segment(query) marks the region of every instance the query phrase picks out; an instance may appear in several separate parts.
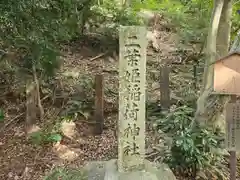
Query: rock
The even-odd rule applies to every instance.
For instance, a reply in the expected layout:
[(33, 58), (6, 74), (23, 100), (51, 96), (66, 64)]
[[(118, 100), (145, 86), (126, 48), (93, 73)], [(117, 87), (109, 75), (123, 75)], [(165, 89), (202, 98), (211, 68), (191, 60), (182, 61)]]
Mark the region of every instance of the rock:
[(75, 152), (67, 146), (65, 145), (59, 144), (61, 143), (56, 143), (53, 147), (53, 152), (57, 154), (60, 159), (71, 161), (73, 161), (80, 155), (76, 152)]
[(42, 129), (38, 126), (34, 124), (32, 125), (29, 126), (29, 128), (28, 126), (26, 130), (28, 135), (38, 132), (42, 131), (40, 130)]
[(106, 164), (105, 162), (97, 161), (93, 161), (88, 163), (87, 164), (84, 168), (88, 173), (88, 180), (103, 180), (105, 175)]
[(159, 43), (158, 42), (159, 32), (155, 30), (153, 32), (151, 31), (147, 31), (147, 39), (150, 43), (154, 50), (158, 52), (160, 49)]
[(145, 160), (145, 169), (140, 171), (141, 170), (137, 170), (132, 172), (127, 172), (121, 173), (117, 171), (117, 165), (116, 160), (112, 160), (108, 161), (101, 161), (89, 162), (85, 167), (86, 171), (88, 171), (88, 180), (123, 180), (127, 179), (132, 180), (134, 179), (139, 180), (176, 180), (176, 178), (168, 166), (164, 164), (156, 164)]
[[(122, 176), (118, 179), (121, 180), (130, 179), (134, 180), (132, 179), (136, 180), (134, 179), (139, 180), (158, 180), (158, 179), (156, 175), (149, 172), (140, 171), (136, 171), (136, 172), (125, 173), (121, 175)], [(109, 178), (108, 180), (110, 180)]]
[(81, 75), (80, 74), (76, 68), (75, 69), (71, 69), (71, 71), (67, 71), (63, 72), (63, 76), (70, 78), (77, 78)]
[(62, 121), (61, 128), (61, 132), (67, 137), (71, 139), (74, 139), (76, 135), (76, 124), (73, 122), (68, 122), (64, 121), (63, 123)]
[(156, 175), (158, 179), (159, 180), (176, 180), (176, 178), (171, 170), (168, 166), (168, 165), (161, 163), (163, 164), (159, 164), (151, 162), (146, 160), (145, 163), (145, 170), (151, 173)]
[(107, 162), (106, 163), (106, 168), (105, 173), (104, 180), (118, 180), (118, 176), (117, 165), (117, 161), (113, 159), (114, 160), (111, 160)]

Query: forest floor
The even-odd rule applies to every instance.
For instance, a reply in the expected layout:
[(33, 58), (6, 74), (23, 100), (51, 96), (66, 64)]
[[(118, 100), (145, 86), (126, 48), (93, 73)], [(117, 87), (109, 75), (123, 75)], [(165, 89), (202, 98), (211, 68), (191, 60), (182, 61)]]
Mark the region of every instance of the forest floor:
[[(43, 103), (45, 111), (44, 121), (38, 124), (40, 128), (44, 128), (53, 124), (63, 117), (62, 112), (70, 111), (69, 101), (77, 101), (82, 98), (87, 97), (93, 102), (94, 89), (93, 82), (96, 74), (100, 73), (104, 75), (104, 87), (105, 91), (104, 98), (105, 118), (103, 135), (96, 136), (92, 135), (91, 114), (95, 105), (90, 103), (89, 109), (86, 109), (81, 113), (85, 115), (76, 119), (75, 123), (65, 123), (61, 125), (65, 135), (61, 143), (39, 145), (34, 145), (25, 134), (24, 123), (25, 125), (25, 100), (17, 99), (14, 96), (4, 100), (2, 104), (5, 113), (6, 121), (1, 125), (0, 132), (0, 180), (38, 180), (43, 179), (54, 167), (63, 167), (78, 168), (83, 166), (87, 161), (98, 160), (108, 160), (113, 158), (117, 158), (117, 146), (116, 131), (118, 104), (118, 57), (116, 47), (103, 47), (100, 42), (88, 39), (84, 40), (77, 40), (71, 43), (62, 46), (62, 65), (51, 85), (47, 84), (43, 84), (44, 94)], [(162, 60), (176, 61), (179, 57), (172, 55), (176, 50), (174, 39), (175, 35), (160, 26), (151, 36), (157, 37), (157, 44), (148, 48), (147, 67), (147, 102), (155, 102), (160, 99), (159, 82), (159, 67)], [(156, 137), (151, 130), (151, 128), (147, 128), (146, 139), (146, 146), (147, 151), (151, 151), (151, 147), (159, 137)], [(154, 48), (158, 49), (158, 53), (154, 52)]]
[[(88, 120), (87, 118), (77, 119), (77, 125), (74, 123), (65, 123), (65, 129), (66, 135), (75, 128), (75, 138), (71, 140), (67, 138), (63, 139), (60, 144), (49, 144), (37, 146), (32, 144), (28, 137), (25, 136), (24, 121), (25, 117), (24, 108), (24, 100), (22, 101), (11, 98), (4, 100), (4, 110), (6, 118), (5, 122), (2, 126), (0, 144), (0, 179), (11, 180), (21, 179), (28, 180), (40, 180), (55, 167), (70, 167), (77, 168), (82, 166), (86, 161), (97, 160), (107, 160), (117, 157), (116, 125), (118, 118), (117, 114), (118, 108), (118, 57), (116, 47), (104, 47), (95, 40), (88, 37), (86, 40), (77, 40), (71, 43), (62, 46), (62, 65), (55, 78), (54, 77), (53, 87), (47, 84), (44, 88), (49, 93), (45, 93), (47, 97), (43, 102), (45, 113), (44, 123), (39, 123), (38, 127), (43, 128), (59, 119), (60, 114), (68, 108), (69, 95), (72, 94), (72, 100), (82, 93), (86, 94), (93, 97), (94, 93), (93, 83), (95, 75), (100, 73), (104, 75), (104, 86), (105, 92), (104, 96), (105, 112), (105, 126), (102, 136), (92, 136), (92, 125), (87, 121), (91, 121), (91, 116)], [(156, 102), (160, 98), (159, 87), (159, 70), (160, 60), (172, 58), (171, 52), (175, 50), (173, 38), (167, 31), (161, 30), (156, 32), (150, 33), (151, 38), (158, 38), (154, 45), (160, 53), (155, 53), (151, 47), (149, 47), (147, 62), (148, 101)], [(146, 138), (147, 146), (151, 145), (154, 137), (149, 130)], [(82, 112), (86, 114), (93, 110), (94, 103), (88, 112)], [(80, 90), (81, 86), (90, 86), (88, 87)], [(23, 103), (23, 108), (19, 108), (21, 103)], [(55, 103), (48, 103), (54, 99)], [(160, 55), (158, 59), (156, 55)], [(88, 91), (87, 93), (82, 91)]]

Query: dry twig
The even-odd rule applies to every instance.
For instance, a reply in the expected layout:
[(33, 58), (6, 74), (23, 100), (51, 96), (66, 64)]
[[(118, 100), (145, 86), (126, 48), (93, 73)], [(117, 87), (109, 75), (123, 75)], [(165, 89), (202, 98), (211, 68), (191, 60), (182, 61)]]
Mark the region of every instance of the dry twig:
[(93, 61), (107, 54), (108, 52), (108, 51), (104, 53), (102, 53), (90, 59), (90, 61)]
[(25, 114), (23, 113), (20, 114), (16, 116), (12, 119), (7, 122), (0, 130), (1, 133), (7, 126), (8, 126), (14, 122), (15, 123), (17, 123), (20, 119), (19, 118), (23, 115)]

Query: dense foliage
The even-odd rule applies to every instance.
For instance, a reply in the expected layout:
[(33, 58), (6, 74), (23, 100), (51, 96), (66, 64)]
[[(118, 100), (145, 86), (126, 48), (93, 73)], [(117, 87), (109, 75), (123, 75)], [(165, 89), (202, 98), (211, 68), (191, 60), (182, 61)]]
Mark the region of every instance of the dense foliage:
[(189, 107), (185, 106), (180, 106), (172, 111), (166, 116), (156, 121), (156, 126), (162, 131), (172, 138), (172, 142), (169, 154), (165, 156), (164, 161), (168, 163), (172, 168), (177, 169), (178, 172), (183, 172), (187, 174), (190, 174), (196, 178), (196, 175), (199, 170), (203, 169), (211, 171), (212, 166), (215, 166), (223, 160), (222, 152), (223, 138), (223, 134), (221, 134), (216, 130), (209, 129), (208, 127), (196, 127), (192, 128), (191, 124), (195, 110)]
[(1, 49), (10, 53), (17, 53), (21, 52), (21, 57), (18, 59), (29, 68), (33, 64), (51, 74), (52, 70), (58, 65), (59, 48), (57, 43), (62, 40), (69, 40), (75, 35), (80, 32), (81, 20), (84, 10), (89, 7), (90, 1), (83, 2), (78, 0), (70, 1), (51, 1), (47, 0), (35, 1), (27, 1), (23, 0), (17, 1), (12, 0), (8, 1), (0, 1), (0, 8), (1, 16), (0, 20), (1, 26), (0, 33)]
[[(117, 1), (107, 0), (98, 1), (93, 0), (0, 0), (0, 59), (16, 65), (28, 71), (23, 72), (32, 71), (33, 64), (40, 71), (47, 75), (54, 75), (54, 70), (59, 67), (60, 59), (60, 42), (66, 42), (75, 38), (79, 38), (85, 33), (94, 32), (103, 35), (107, 35), (116, 36), (119, 25), (132, 25), (144, 23), (138, 16), (138, 12), (145, 9), (161, 13), (168, 22), (171, 31), (177, 32), (180, 38), (180, 45), (197, 45), (204, 46), (207, 35), (213, 4), (213, 0), (146, 0), (142, 1), (136, 0), (132, 0), (130, 6), (120, 6)], [(193, 174), (202, 168), (216, 165), (216, 162), (221, 162), (223, 157), (221, 153), (218, 153), (221, 147), (222, 139), (222, 135), (215, 130), (206, 127), (198, 128), (199, 127), (192, 128), (191, 123), (193, 119), (193, 114), (195, 110), (192, 106), (195, 102), (185, 102), (186, 105), (175, 109), (165, 117), (158, 114), (155, 123), (158, 129), (162, 131), (172, 138), (172, 142), (170, 152), (164, 159), (173, 169), (180, 169)], [(37, 144), (59, 141), (61, 140), (61, 135), (57, 133), (51, 134), (45, 134), (41, 132), (32, 135), (32, 140)], [(234, 37), (239, 29), (240, 25), (240, 1), (234, 1), (232, 23), (232, 37)], [(78, 107), (85, 107), (85, 104), (77, 101), (71, 101), (71, 107), (65, 115), (68, 116), (73, 116), (77, 113), (83, 114)], [(4, 114), (0, 109), (0, 122), (4, 119)], [(201, 51), (196, 48), (195, 51)]]
[[(191, 1), (169, 0), (160, 0), (132, 1), (131, 7), (122, 7), (116, 4), (116, 2), (107, 0), (95, 2), (94, 0), (89, 1), (71, 0), (51, 1), (47, 0), (35, 1), (28, 1), (22, 0), (18, 1), (11, 0), (0, 2), (0, 10), (1, 16), (0, 21), (1, 25), (0, 34), (0, 44), (1, 52), (21, 52), (21, 56), (19, 60), (29, 66), (33, 63), (41, 68), (46, 70), (46, 72), (51, 73), (58, 63), (59, 47), (58, 42), (71, 39), (82, 33), (86, 24), (97, 30), (102, 25), (101, 30), (107, 31), (106, 34), (111, 31), (113, 35), (119, 25), (137, 24), (140, 23), (136, 13), (142, 9), (150, 9), (164, 14), (170, 19), (169, 23), (172, 23), (174, 28), (178, 29), (183, 44), (189, 43), (204, 43), (212, 9), (212, 1), (203, 1), (197, 0)], [(239, 23), (240, 16), (238, 12), (240, 2), (234, 4), (233, 13), (233, 33), (236, 33)]]

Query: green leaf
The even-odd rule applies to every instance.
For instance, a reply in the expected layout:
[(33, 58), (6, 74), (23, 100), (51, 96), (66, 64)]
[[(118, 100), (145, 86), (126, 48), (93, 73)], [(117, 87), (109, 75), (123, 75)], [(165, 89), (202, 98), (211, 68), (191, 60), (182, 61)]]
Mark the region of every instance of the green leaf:
[(176, 140), (176, 142), (175, 142), (177, 147), (180, 147), (178, 146), (182, 145), (183, 141), (180, 139), (181, 140)]
[(43, 141), (43, 136), (44, 136), (43, 132), (39, 131), (35, 132), (34, 132), (30, 134), (30, 141), (33, 143), (31, 144), (40, 145)]
[(4, 113), (2, 109), (0, 109), (0, 122), (3, 122), (4, 120)]
[(62, 140), (62, 136), (60, 134), (56, 133), (57, 134), (52, 134), (48, 136), (46, 140), (49, 142), (60, 142)]

